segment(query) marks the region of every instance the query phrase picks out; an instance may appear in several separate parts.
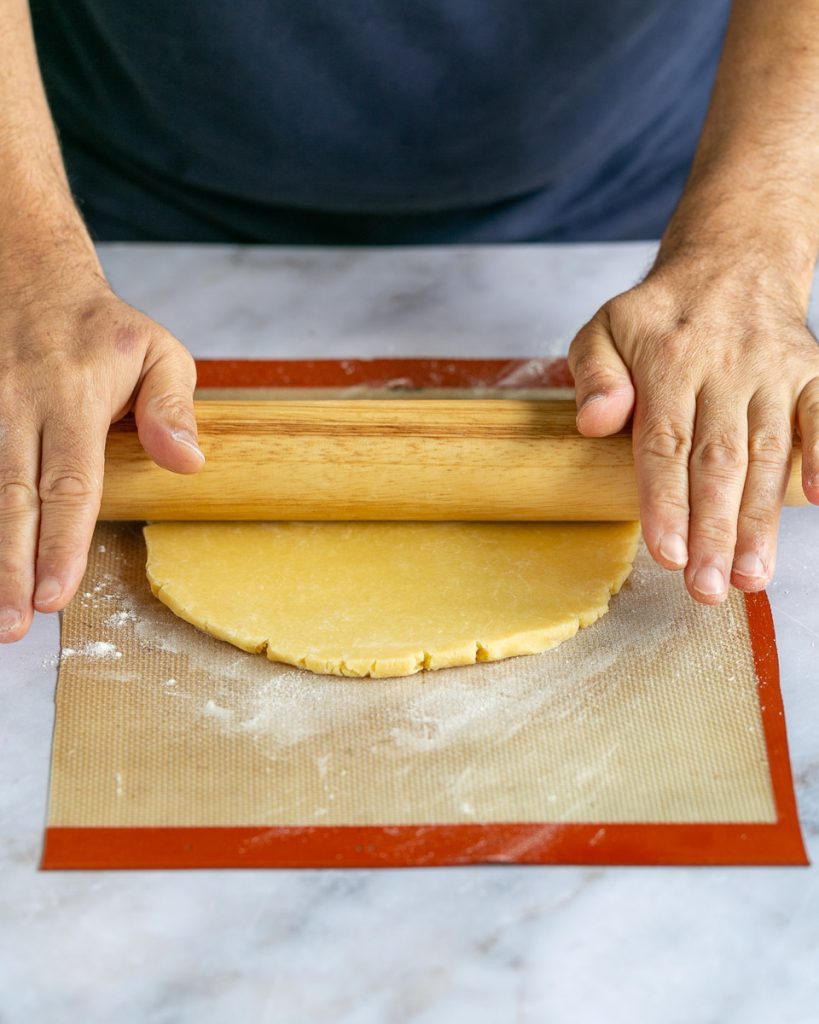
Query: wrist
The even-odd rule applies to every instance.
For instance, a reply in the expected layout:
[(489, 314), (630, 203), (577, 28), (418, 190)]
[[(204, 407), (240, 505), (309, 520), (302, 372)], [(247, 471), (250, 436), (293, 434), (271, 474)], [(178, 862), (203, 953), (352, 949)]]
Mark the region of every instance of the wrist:
[(649, 276), (683, 275), (708, 281), (740, 282), (799, 311), (801, 318), (806, 315), (817, 257), (817, 240), (809, 216), (799, 225), (782, 217), (769, 206), (760, 209), (746, 197), (738, 203), (734, 197), (726, 197), (722, 202), (699, 204), (689, 196), (684, 196), (663, 234), (655, 261)]
[(18, 291), (47, 294), (49, 289), (66, 287), (83, 290), (105, 282), (104, 274), (93, 243), (77, 210), (72, 206), (46, 212), (41, 209), (18, 209), (13, 217), (5, 218), (0, 227), (0, 295)]
[(18, 166), (0, 167), (0, 258), (5, 259), (6, 254), (33, 248), (47, 250), (57, 244), (67, 244), (75, 255), (96, 258), (93, 244), (72, 195), (61, 165), (57, 167), (37, 160), (24, 176)]

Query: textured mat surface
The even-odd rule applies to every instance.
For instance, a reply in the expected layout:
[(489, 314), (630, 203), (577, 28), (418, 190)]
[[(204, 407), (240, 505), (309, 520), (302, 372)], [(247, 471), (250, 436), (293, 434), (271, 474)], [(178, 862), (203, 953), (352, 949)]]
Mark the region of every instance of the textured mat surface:
[[(152, 596), (146, 582), (144, 545), (138, 525), (99, 525), (83, 588), (64, 616), (49, 816), (49, 829), (297, 829), (361, 827), (385, 830), (398, 826), (586, 825), (671, 825), (746, 824), (775, 826), (779, 818), (762, 706), (746, 601), (737, 593), (719, 610), (697, 606), (685, 595), (679, 578), (663, 572), (641, 551), (631, 577), (602, 620), (554, 650), (535, 656), (391, 680), (351, 680), (318, 676), (243, 653), (179, 620)], [(275, 845), (275, 833), (266, 832), (265, 846)], [(423, 845), (435, 847), (434, 828)]]

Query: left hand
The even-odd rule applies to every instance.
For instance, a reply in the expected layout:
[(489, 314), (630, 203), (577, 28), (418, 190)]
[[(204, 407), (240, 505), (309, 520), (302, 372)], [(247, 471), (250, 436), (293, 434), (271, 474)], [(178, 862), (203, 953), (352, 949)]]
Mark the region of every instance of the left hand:
[(795, 426), (802, 437), (803, 487), (808, 500), (819, 505), (819, 346), (805, 324), (808, 289), (773, 271), (764, 254), (735, 259), (689, 255), (662, 260), (641, 284), (607, 302), (580, 331), (570, 347), (569, 362), (576, 381), (579, 431), (587, 436), (603, 436), (619, 431), (633, 414), (633, 443), (644, 539), (655, 561), (669, 569), (684, 569), (686, 586), (694, 599), (713, 605), (725, 600), (730, 584), (743, 591), (761, 590), (774, 574), (778, 520), (788, 477)]

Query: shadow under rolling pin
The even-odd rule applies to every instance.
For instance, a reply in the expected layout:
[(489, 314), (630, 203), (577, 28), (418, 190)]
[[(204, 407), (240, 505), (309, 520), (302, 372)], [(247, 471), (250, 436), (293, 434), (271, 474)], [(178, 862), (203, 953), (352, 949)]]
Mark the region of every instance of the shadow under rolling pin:
[[(181, 476), (156, 467), (141, 448), (132, 419), (112, 426), (108, 439), (100, 520), (134, 520), (636, 520), (639, 516), (630, 434), (627, 430), (609, 438), (583, 438), (576, 429), (574, 402), (562, 400), (411, 400), (237, 401), (204, 401), (196, 403), (201, 445), (207, 460), (199, 474)], [(801, 452), (795, 446), (786, 503), (804, 504), (801, 486)]]

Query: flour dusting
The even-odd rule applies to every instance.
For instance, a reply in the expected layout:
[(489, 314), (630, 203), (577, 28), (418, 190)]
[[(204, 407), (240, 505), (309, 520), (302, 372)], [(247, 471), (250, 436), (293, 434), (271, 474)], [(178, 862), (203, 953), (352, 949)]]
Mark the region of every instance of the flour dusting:
[(125, 625), (126, 622), (132, 622), (136, 619), (132, 610), (119, 610), (108, 616), (105, 620), (106, 624), (115, 628), (119, 628)]
[(203, 714), (220, 719), (232, 719), (233, 713), (230, 709), (219, 705), (212, 699), (208, 699), (203, 708)]
[[(652, 794), (709, 792), (711, 820), (724, 820), (736, 771), (731, 761), (721, 762), (722, 740), (732, 729), (753, 736), (746, 747), (752, 760), (763, 750), (751, 654), (733, 644), (743, 606), (737, 600), (717, 611), (688, 602), (678, 581), (658, 569), (641, 549), (633, 574), (602, 619), (553, 650), (537, 655), (395, 679), (367, 680), (320, 676), (244, 652), (205, 634), (179, 618), (151, 594), (145, 575), (144, 550), (134, 526), (101, 526), (106, 552), (94, 553), (63, 654), (76, 680), (83, 657), (101, 662), (92, 675), (99, 681), (114, 680), (120, 689), (104, 688), (112, 707), (111, 728), (124, 730), (111, 748), (117, 758), (139, 728), (171, 758), (177, 750), (189, 750), (192, 795), (207, 793), (207, 814), (219, 800), (218, 823), (364, 822), (483, 821), (501, 816), (523, 821), (592, 820), (602, 799), (618, 820), (663, 819), (664, 804), (645, 806)], [(696, 757), (687, 763), (651, 746), (659, 732), (682, 743), (679, 725)], [(140, 787), (112, 776), (113, 800), (121, 806), (140, 800)], [(173, 786), (150, 800), (166, 800), (175, 821), (187, 806)], [(694, 705), (689, 698), (691, 678), (709, 680)], [(714, 615), (719, 615), (726, 642), (712, 642)], [(721, 742), (699, 739), (715, 729)], [(753, 681), (746, 689), (736, 682), (745, 675)]]
[(61, 651), (61, 658), (66, 659), (72, 657), (79, 656), (96, 659), (112, 659), (114, 660), (122, 658), (122, 652), (117, 649), (115, 644), (105, 641), (91, 641), (79, 648), (64, 647)]

